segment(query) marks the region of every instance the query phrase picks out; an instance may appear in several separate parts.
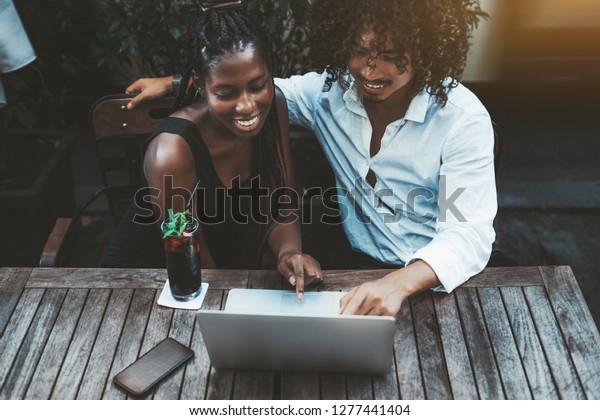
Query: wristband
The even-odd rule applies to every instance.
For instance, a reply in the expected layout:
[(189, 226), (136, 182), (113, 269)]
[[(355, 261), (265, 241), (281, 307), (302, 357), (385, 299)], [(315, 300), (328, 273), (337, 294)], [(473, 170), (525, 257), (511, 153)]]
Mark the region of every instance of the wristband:
[(180, 74), (174, 74), (172, 77), (172, 85), (171, 83), (172, 89), (172, 93), (178, 93), (180, 89), (182, 77)]

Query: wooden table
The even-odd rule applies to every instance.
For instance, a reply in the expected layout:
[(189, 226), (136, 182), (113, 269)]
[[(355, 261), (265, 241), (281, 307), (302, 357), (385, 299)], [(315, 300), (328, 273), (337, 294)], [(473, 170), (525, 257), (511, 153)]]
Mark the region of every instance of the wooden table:
[[(600, 399), (600, 337), (570, 267), (562, 266), (487, 269), (450, 295), (428, 292), (412, 297), (397, 317), (394, 370), (383, 376), (218, 370), (212, 369), (192, 311), (173, 310), (155, 305), (165, 277), (164, 270), (0, 268), (0, 399), (123, 399), (128, 397), (111, 383), (113, 376), (165, 337), (170, 336), (192, 347), (196, 357), (150, 395), (154, 399), (474, 399)], [(221, 308), (230, 288), (279, 288), (283, 285), (277, 272), (204, 270), (204, 281), (211, 284), (203, 308)], [(325, 273), (323, 290), (342, 290), (385, 274), (387, 270), (372, 271), (330, 271)]]

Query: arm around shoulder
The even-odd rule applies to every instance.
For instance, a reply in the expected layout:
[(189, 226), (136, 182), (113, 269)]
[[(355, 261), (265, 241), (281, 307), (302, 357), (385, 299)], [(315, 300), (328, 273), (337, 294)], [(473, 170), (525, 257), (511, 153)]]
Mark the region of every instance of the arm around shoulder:
[(159, 98), (165, 96), (173, 92), (173, 76), (164, 76), (166, 77), (154, 78), (142, 78), (137, 80), (125, 89), (125, 93), (130, 94), (136, 93), (137, 95), (128, 103), (127, 108), (132, 109), (136, 107), (139, 103), (150, 100)]

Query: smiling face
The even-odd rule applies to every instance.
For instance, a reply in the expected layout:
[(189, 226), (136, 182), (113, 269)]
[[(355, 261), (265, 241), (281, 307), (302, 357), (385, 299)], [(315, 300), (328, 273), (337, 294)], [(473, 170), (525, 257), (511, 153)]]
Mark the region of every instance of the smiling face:
[(241, 137), (254, 137), (260, 132), (267, 118), (272, 103), (274, 88), (270, 71), (261, 53), (251, 45), (242, 50), (224, 55), (210, 70), (203, 84), (199, 78), (194, 77), (194, 83), (200, 88), (207, 102), (211, 117), (219, 124), (234, 134)]
[(374, 47), (376, 35), (372, 30), (367, 30), (360, 38), (348, 62), (349, 69), (356, 82), (357, 89), (365, 101), (376, 102), (382, 102), (394, 95), (408, 95), (410, 84), (414, 77), (414, 71), (408, 53), (404, 57), (407, 64), (400, 68), (397, 64), (403, 57), (396, 52), (390, 38), (387, 37), (383, 50), (379, 51)]

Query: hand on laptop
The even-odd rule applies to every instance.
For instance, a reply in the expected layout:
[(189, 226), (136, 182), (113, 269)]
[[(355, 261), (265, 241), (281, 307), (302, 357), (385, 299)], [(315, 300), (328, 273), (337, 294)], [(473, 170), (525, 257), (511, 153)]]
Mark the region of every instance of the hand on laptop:
[(418, 260), (413, 263), (391, 273), (380, 279), (365, 283), (350, 290), (340, 301), (340, 314), (347, 315), (353, 314), (358, 315), (380, 315), (395, 316), (400, 310), (403, 301), (413, 294), (438, 286), (440, 283), (433, 269), (424, 260)]
[(286, 252), (280, 256), (277, 264), (277, 268), (284, 278), (288, 280), (292, 286), (295, 286), (298, 299), (302, 300), (305, 285), (311, 284), (316, 281), (321, 281), (322, 275), (320, 264), (310, 255), (295, 251)]
[(395, 278), (391, 276), (387, 276), (380, 279), (363, 284), (350, 290), (340, 301), (340, 314), (347, 315), (380, 315), (395, 316), (399, 311), (403, 300), (407, 297)]

